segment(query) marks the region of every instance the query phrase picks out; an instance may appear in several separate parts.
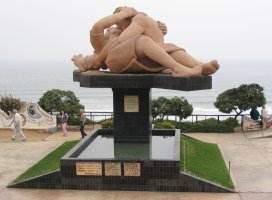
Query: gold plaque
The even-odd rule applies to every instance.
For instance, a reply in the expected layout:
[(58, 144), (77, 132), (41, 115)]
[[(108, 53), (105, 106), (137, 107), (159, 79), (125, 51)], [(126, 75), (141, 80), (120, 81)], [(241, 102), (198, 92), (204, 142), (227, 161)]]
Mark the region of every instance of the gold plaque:
[(100, 162), (77, 162), (76, 165), (76, 175), (83, 176), (102, 176), (102, 163)]
[(124, 112), (139, 112), (139, 96), (124, 96)]
[(124, 176), (140, 176), (141, 174), (141, 164), (139, 163), (124, 163)]
[(105, 176), (121, 176), (121, 163), (119, 162), (106, 162), (105, 165)]

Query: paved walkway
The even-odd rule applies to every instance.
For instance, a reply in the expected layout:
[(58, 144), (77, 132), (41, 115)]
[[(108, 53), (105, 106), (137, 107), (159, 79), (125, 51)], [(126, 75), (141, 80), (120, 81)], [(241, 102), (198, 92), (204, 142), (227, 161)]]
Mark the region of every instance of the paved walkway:
[(32, 165), (63, 142), (65, 140), (78, 139), (81, 135), (77, 132), (71, 133), (69, 137), (62, 137), (60, 133), (54, 134), (48, 137), (43, 136), (34, 140), (29, 140), (26, 142), (12, 142), (7, 139), (7, 133), (0, 132), (0, 200), (65, 200), (70, 200), (74, 199), (79, 200), (104, 200), (115, 199), (119, 200), (132, 199), (141, 199), (145, 200), (152, 199), (166, 200), (170, 199), (187, 200), (262, 200), (272, 200), (272, 138), (258, 139), (249, 139), (242, 134), (238, 133), (234, 134), (190, 134), (190, 136), (209, 142), (218, 143), (224, 156), (227, 161), (231, 160), (231, 170), (238, 193), (228, 194), (204, 193), (178, 193), (146, 192), (100, 191), (86, 191), (64, 190), (14, 189), (6, 188), (6, 185)]
[[(230, 161), (231, 165), (231, 172), (236, 189), (240, 194), (240, 198), (244, 200), (248, 200), (255, 199), (261, 200), (265, 199), (270, 200), (272, 199), (272, 138), (248, 139), (243, 133), (227, 134), (204, 134), (200, 133), (198, 134), (188, 134), (191, 136), (198, 139), (209, 142), (218, 144), (227, 162)], [(257, 132), (254, 134), (258, 134)]]
[(265, 138), (272, 137), (272, 132), (270, 127), (269, 129), (263, 130), (257, 131), (259, 132), (253, 131), (245, 132), (245, 136), (250, 139)]

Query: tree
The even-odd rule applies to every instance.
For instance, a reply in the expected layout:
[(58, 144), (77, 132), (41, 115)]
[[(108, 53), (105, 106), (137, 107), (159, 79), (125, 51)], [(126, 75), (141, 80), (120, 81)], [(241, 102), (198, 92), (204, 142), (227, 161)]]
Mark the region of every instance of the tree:
[(22, 104), (19, 98), (15, 98), (11, 95), (7, 96), (1, 96), (0, 101), (0, 109), (4, 111), (5, 113), (10, 114), (7, 112), (14, 110), (12, 109), (20, 110), (21, 106), (22, 106)]
[(170, 99), (168, 99), (164, 97), (160, 97), (157, 99), (153, 99), (152, 102), (152, 116), (154, 120), (157, 116), (160, 116), (160, 119), (164, 119), (164, 116), (167, 115), (174, 115), (179, 116), (180, 120), (187, 118), (188, 116), (192, 114), (193, 110), (193, 108), (191, 104), (189, 104), (187, 100), (183, 97), (174, 97)]
[(169, 111), (171, 115), (174, 115), (179, 116), (180, 120), (185, 119), (192, 114), (193, 110), (193, 106), (183, 97), (174, 97), (170, 99), (170, 111)]
[(151, 112), (153, 120), (157, 117), (159, 116), (159, 106), (160, 106), (157, 100), (158, 99), (153, 99), (151, 103)]
[(72, 91), (67, 91), (56, 89), (51, 89), (53, 90), (49, 90), (43, 94), (44, 95), (40, 98), (38, 103), (45, 111), (50, 112), (57, 112), (62, 111), (62, 110), (70, 115), (77, 115), (80, 113), (80, 109), (84, 109), (84, 106), (80, 104), (79, 100)]
[(227, 113), (235, 112), (236, 114), (235, 119), (245, 111), (255, 107), (259, 107), (265, 104), (266, 102), (265, 95), (264, 97), (263, 87), (257, 84), (243, 84), (236, 88), (230, 89), (223, 92), (223, 93), (219, 94), (214, 104), (216, 108), (218, 108), (220, 112)]
[(158, 115), (161, 118), (159, 119), (164, 119), (164, 116), (168, 114), (169, 114), (170, 106), (170, 100), (164, 97), (160, 97), (157, 99), (153, 99), (152, 102), (152, 116), (154, 120)]

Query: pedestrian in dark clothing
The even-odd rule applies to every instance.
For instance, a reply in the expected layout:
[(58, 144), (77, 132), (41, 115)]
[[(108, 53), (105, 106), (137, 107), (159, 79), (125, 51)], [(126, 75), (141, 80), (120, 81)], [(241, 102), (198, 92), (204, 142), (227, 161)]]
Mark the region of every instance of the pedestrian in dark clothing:
[(80, 113), (80, 130), (82, 139), (86, 136), (87, 136), (86, 132), (84, 130), (85, 123), (86, 121), (86, 117), (83, 110), (81, 110)]
[(255, 107), (251, 109), (250, 113), (251, 119), (255, 120), (255, 121), (259, 120), (260, 116), (260, 114), (256, 107)]

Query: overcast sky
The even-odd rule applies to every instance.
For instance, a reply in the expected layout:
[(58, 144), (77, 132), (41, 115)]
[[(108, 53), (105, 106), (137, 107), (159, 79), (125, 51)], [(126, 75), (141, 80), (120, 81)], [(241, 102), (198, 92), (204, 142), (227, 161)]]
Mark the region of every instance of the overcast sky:
[(78, 53), (86, 54), (92, 51), (89, 45), (89, 32), (91, 25), (101, 18), (112, 13), (115, 7), (125, 5), (135, 7), (137, 10), (145, 12), (155, 19), (161, 20), (167, 24), (168, 28), (168, 34), (165, 41), (172, 42), (181, 46), (188, 50), (192, 55), (206, 60), (215, 58), (220, 59), (265, 60), (272, 60), (272, 0), (177, 0), (173, 1), (157, 0), (112, 1), (108, 0), (31, 0), (1, 0), (0, 15), (0, 61), (10, 60), (25, 61), (68, 61), (73, 54)]

